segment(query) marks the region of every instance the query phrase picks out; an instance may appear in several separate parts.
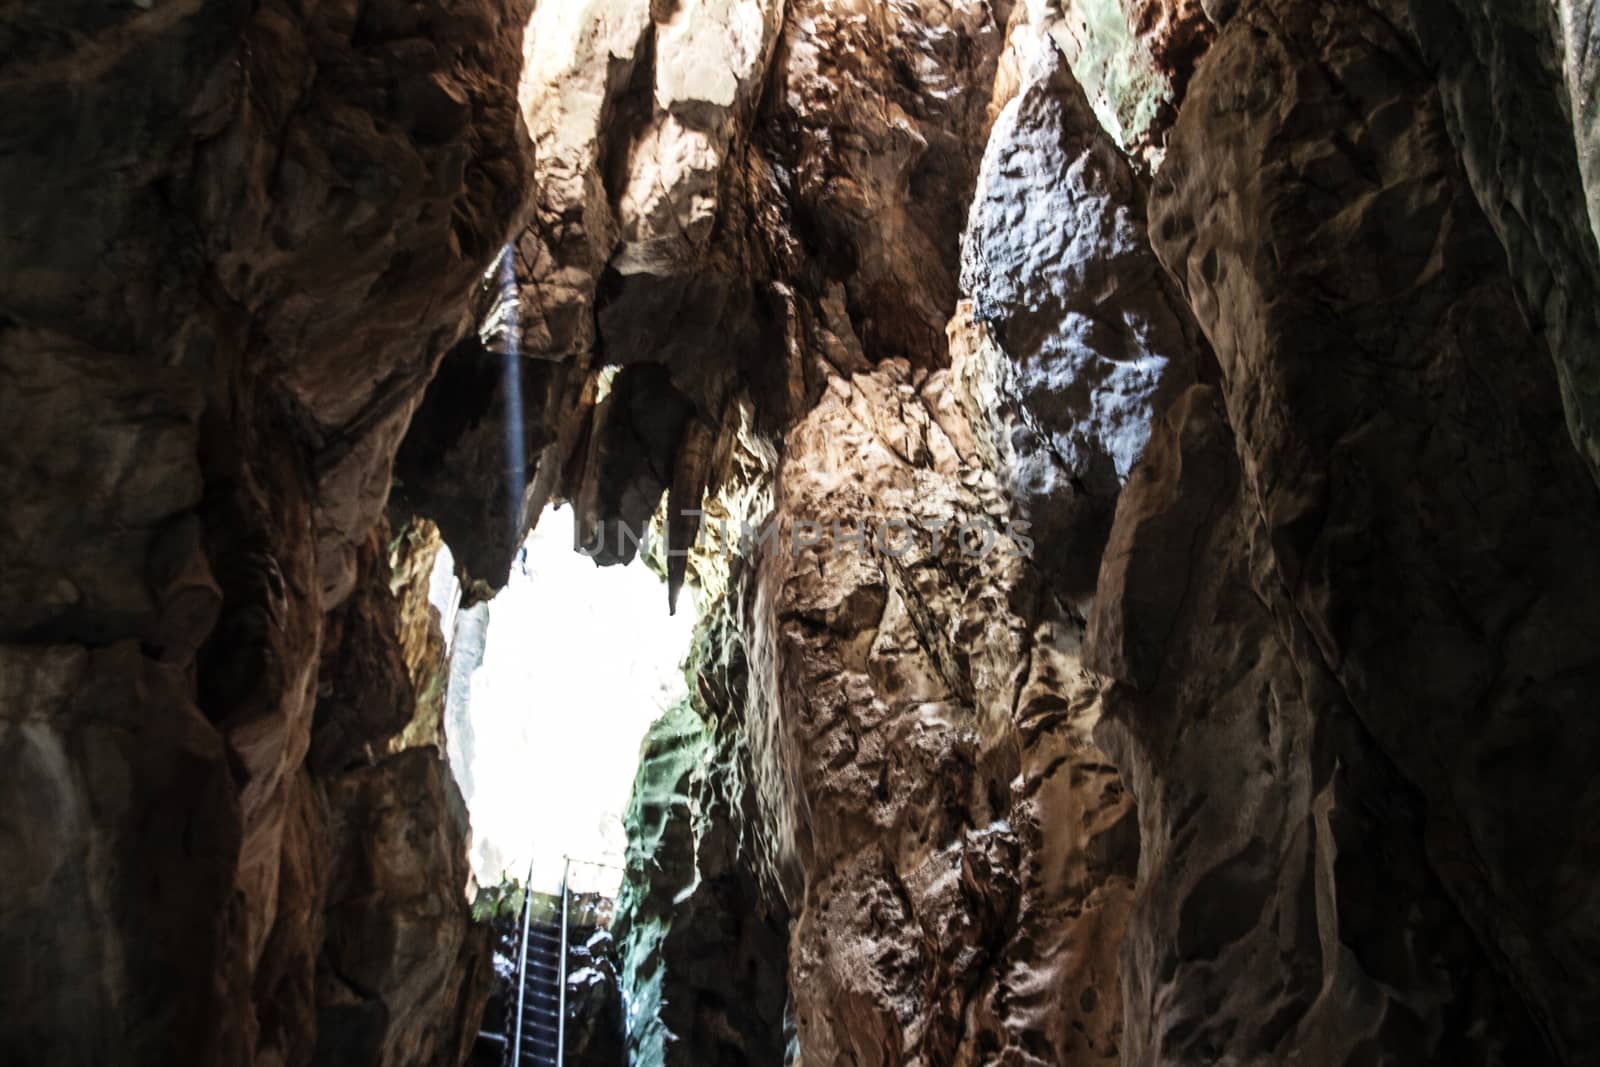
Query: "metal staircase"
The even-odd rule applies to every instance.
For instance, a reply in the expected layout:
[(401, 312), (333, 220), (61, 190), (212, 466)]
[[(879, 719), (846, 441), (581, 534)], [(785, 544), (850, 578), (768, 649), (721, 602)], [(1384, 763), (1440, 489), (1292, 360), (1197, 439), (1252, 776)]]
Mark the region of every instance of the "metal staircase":
[(562, 1067), (565, 1035), (565, 999), (568, 917), (567, 913), (569, 864), (563, 874), (559, 922), (533, 921), (533, 893), (525, 903), (518, 973), (518, 998), (509, 1060), (511, 1067)]
[[(576, 926), (580, 940), (609, 921), (609, 905), (613, 900), (622, 869), (610, 864), (565, 857), (559, 898), (525, 892), (513, 981), (517, 996), (504, 1015), (505, 1034), (481, 1033), (480, 1039), (502, 1050), (498, 1058), (505, 1067), (564, 1067), (566, 1047), (566, 981), (571, 940)], [(602, 872), (609, 872), (611, 884), (604, 888)]]

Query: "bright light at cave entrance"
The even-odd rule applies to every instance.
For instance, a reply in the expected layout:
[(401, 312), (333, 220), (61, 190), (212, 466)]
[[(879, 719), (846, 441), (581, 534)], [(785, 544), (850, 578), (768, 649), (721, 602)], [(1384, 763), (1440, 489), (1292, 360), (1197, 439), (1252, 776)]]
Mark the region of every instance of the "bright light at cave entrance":
[[(545, 892), (558, 889), (564, 856), (621, 865), (625, 843), (621, 820), (638, 762), (639, 747), (650, 724), (685, 693), (681, 665), (690, 644), (694, 615), (692, 603), (668, 616), (663, 582), (642, 564), (601, 569), (573, 550), (570, 510), (547, 513), (526, 544), (526, 570), (514, 567), (509, 584), (490, 604), (463, 611), (456, 626), (446, 730), (451, 763), (469, 810), (473, 831), (471, 865), (480, 886), (526, 877), (532, 863), (532, 885)], [(613, 893), (621, 873), (587, 870), (574, 887)]]

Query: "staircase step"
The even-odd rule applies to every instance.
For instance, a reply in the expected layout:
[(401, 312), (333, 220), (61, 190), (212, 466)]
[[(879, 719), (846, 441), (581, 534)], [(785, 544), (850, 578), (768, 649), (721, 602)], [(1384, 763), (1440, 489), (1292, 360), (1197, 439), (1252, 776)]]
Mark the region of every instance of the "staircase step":
[(520, 977), (522, 1000), (520, 1007), (521, 1045), (516, 1067), (559, 1067), (558, 1046), (561, 1024), (561, 989), (563, 953), (567, 948), (562, 925), (555, 923), (529, 923), (522, 948), (524, 961), (523, 972)]

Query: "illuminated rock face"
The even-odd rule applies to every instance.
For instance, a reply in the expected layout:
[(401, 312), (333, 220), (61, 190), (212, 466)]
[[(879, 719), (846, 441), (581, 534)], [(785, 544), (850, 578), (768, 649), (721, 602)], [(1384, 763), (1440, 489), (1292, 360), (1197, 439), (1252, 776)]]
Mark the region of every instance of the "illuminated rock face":
[[(780, 538), (754, 554), (740, 590), (752, 683), (741, 711), (762, 867), (794, 916), (787, 965), (797, 1063), (1083, 1062), (1109, 1053), (1129, 1063), (1356, 1061), (1583, 1062), (1594, 970), (1559, 947), (1586, 943), (1594, 911), (1577, 887), (1581, 832), (1558, 812), (1593, 744), (1574, 703), (1593, 690), (1592, 602), (1578, 556), (1599, 514), (1546, 357), (1569, 343), (1527, 326), (1534, 271), (1589, 294), (1587, 215), (1528, 222), (1545, 244), (1517, 239), (1494, 197), (1518, 197), (1516, 169), (1486, 170), (1478, 143), (1512, 134), (1459, 126), (1461, 85), (1429, 73), (1427, 22), (1353, 11), (1330, 20), (1303, 4), (1212, 5), (1217, 22), (1196, 30), (1197, 4), (1132, 10), (1128, 30), (1154, 54), (1200, 56), (1153, 179), (1093, 123), (1106, 85), (1060, 38), (1094, 28), (1094, 12), (1012, 10), (968, 208), (957, 313), (933, 362), (892, 341), (865, 297), (892, 208), (797, 215), (839, 287), (810, 297), (819, 328), (798, 334), (806, 414), (788, 421), (769, 475)], [(917, 547), (904, 557), (790, 551), (782, 524), (996, 513), (1032, 519), (1041, 544), (1033, 565), (982, 563)], [(943, 297), (934, 268), (900, 275), (899, 321)], [(1448, 588), (1471, 589), (1472, 618), (1441, 614)], [(824, 207), (885, 188), (843, 179)], [(1588, 310), (1556, 294), (1577, 331)], [(1575, 268), (1548, 266), (1567, 241)]]
[[(763, 552), (755, 577), (757, 647), (770, 650), (745, 710), (757, 781), (784, 785), (782, 798), (767, 811), (797, 914), (788, 957), (801, 1064), (977, 1062), (1001, 1055), (1022, 1064), (1114, 1057), (1120, 1030), (1116, 955), (1138, 855), (1132, 806), (1092, 736), (1099, 714), (1097, 682), (1080, 667), (1081, 622), (1049, 594), (1042, 573), (1003, 535), (983, 554), (981, 532), (1010, 514), (1008, 494), (985, 465), (957, 397), (962, 385), (950, 369), (915, 377), (905, 364), (893, 361), (849, 379), (835, 378), (813, 412), (790, 432), (776, 478), (779, 525), (816, 521), (831, 530), (824, 543), (795, 552), (793, 538)], [(866, 534), (877, 551), (834, 540), (832, 529), (860, 529), (873, 516), (894, 517), (908, 525)]]
[[(871, 0), (622, 0), (212, 4), (172, 1), (95, 13), (25, 1), (0, 29), (8, 107), (0, 166), (0, 783), (0, 1061), (156, 1064), (459, 1063), (483, 998), (484, 936), (466, 918), (460, 808), (438, 756), (440, 639), (419, 588), (437, 522), (475, 599), (503, 581), (521, 527), (568, 500), (585, 541), (663, 522), (678, 548), (723, 521), (776, 531), (735, 553), (656, 558), (673, 589), (696, 580), (712, 601), (692, 660), (693, 699), (653, 735), (639, 778), (621, 933), (634, 1055), (657, 1064), (1587, 1064), (1600, 1056), (1592, 706), (1600, 685), (1596, 365), (1600, 286), (1593, 13), (1567, 0)], [(514, 302), (483, 279), (510, 246)], [(1020, 534), (973, 553), (959, 526)], [(508, 438), (530, 456), (526, 486), (503, 463)], [(526, 422), (507, 427), (507, 381), (526, 399)]]
[(1117, 494), (1143, 453), (1153, 416), (1196, 379), (1204, 344), (1182, 297), (1157, 260), (1146, 235), (1145, 189), (1136, 172), (1098, 122), (1063, 56), (1048, 36), (1021, 27), (1011, 35), (1022, 76), (1017, 94), (1000, 113), (989, 141), (963, 242), (962, 277), (976, 323), (997, 348), (988, 354), (1013, 417), (1003, 448), (1023, 509), (1053, 549), (1043, 565), (1052, 571), (1058, 587), (1079, 598), (1090, 594)]

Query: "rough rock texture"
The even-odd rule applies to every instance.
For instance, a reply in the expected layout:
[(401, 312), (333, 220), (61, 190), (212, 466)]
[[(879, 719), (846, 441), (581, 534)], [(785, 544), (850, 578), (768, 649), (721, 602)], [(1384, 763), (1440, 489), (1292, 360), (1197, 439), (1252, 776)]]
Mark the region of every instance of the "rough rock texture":
[[(788, 917), (780, 895), (762, 892), (757, 882), (755, 829), (748, 773), (740, 766), (734, 709), (723, 703), (726, 691), (711, 697), (717, 706), (679, 704), (653, 726), (641, 751), (641, 762), (626, 817), (629, 842), (628, 869), (614, 927), (622, 961), (622, 986), (628, 1007), (626, 1062), (688, 1067), (785, 1063), (786, 951)], [(708, 671), (702, 693), (713, 695), (712, 676), (743, 691), (743, 666), (737, 642), (719, 648), (733, 660)], [(721, 729), (702, 715), (724, 716)]]
[(605, 928), (573, 928), (568, 958), (568, 1027), (566, 1035), (565, 1062), (573, 1067), (627, 1067), (626, 1035), (618, 947), (610, 931)]
[(1598, 794), (1587, 783), (1599, 740), (1586, 713), (1600, 679), (1594, 540), (1600, 526), (1596, 489), (1561, 430), (1560, 401), (1517, 300), (1518, 255), (1505, 256), (1446, 132), (1447, 105), (1402, 33), (1377, 16), (1328, 20), (1300, 4), (1247, 4), (1222, 34), (1195, 81), (1152, 201), (1152, 234), (1217, 350), (1224, 416), (1200, 393), (1173, 416), (1163, 449), (1123, 497), (1091, 628), (1091, 663), (1115, 679), (1104, 735), (1136, 796), (1142, 829), (1141, 893), (1125, 954), (1129, 1046), (1139, 1062), (1191, 1062), (1196, 1055), (1276, 1062), (1293, 1049), (1320, 1062), (1585, 1062), (1595, 1055), (1596, 920), (1588, 831)]
[[(825, 199), (810, 192), (802, 120), (794, 228), (843, 289), (795, 290), (826, 330), (801, 331), (805, 410), (783, 436), (774, 484), (776, 529), (736, 593), (753, 680), (742, 712), (764, 893), (778, 886), (794, 915), (789, 976), (797, 1063), (1073, 1062), (1087, 1054), (1147, 1062), (1582, 1062), (1590, 1050), (1592, 909), (1582, 857), (1592, 742), (1577, 709), (1594, 684), (1594, 608), (1581, 547), (1595, 520), (1595, 491), (1560, 432), (1560, 407), (1518, 300), (1554, 299), (1581, 328), (1590, 233), (1582, 214), (1533, 214), (1526, 242), (1495, 211), (1490, 189), (1512, 189), (1517, 168), (1480, 162), (1449, 65), (1425, 66), (1428, 22), (1284, 2), (1207, 6), (1222, 31), (1190, 85), (1149, 210), (1163, 272), (1145, 242), (1142, 180), (1089, 118), (1093, 102), (1138, 103), (1063, 42), (1073, 11), (1014, 15), (992, 93), (993, 131), (968, 218), (958, 312), (932, 362), (907, 343), (923, 304), (951, 306), (941, 273), (923, 264), (903, 274), (891, 326), (867, 312), (883, 234), (896, 232), (895, 187), (864, 179), (830, 143)], [(1034, 564), (972, 559), (915, 531), (908, 554), (838, 542), (792, 550), (797, 528), (876, 529), (871, 518), (1007, 516), (1014, 504), (1039, 542)], [(1093, 742), (1100, 683), (1080, 667), (1076, 611), (1096, 604), (1095, 664), (1114, 681), (1102, 734), (1135, 795), (1142, 846), (1110, 760)], [(1169, 39), (1175, 55), (1207, 43), (1192, 5), (1138, 22), (1145, 41)], [(774, 64), (808, 62), (821, 16), (781, 36)], [(1111, 509), (1137, 470), (1099, 586), (1093, 580)], [(873, 54), (868, 18), (849, 28), (846, 68)], [(1577, 248), (1536, 285), (1528, 263)], [(1147, 467), (1139, 468), (1153, 418), (1169, 413)], [(1134, 856), (1142, 886), (1125, 943)], [(810, 83), (782, 67), (787, 104)], [(889, 196), (872, 216), (834, 206)], [(1532, 181), (1562, 169), (1518, 160)], [(1559, 357), (1569, 341), (1539, 318)], [(870, 73), (822, 83), (871, 86)]]
[[(8, 663), (0, 731), (7, 814), (28, 829), (0, 837), (0, 924), (7, 939), (0, 1045), (8, 1062), (305, 1063), (317, 1038), (310, 1001), (329, 858), (323, 781), (307, 771), (324, 631), (336, 629), (376, 657), (364, 671), (387, 678), (397, 637), (324, 617), (354, 599), (401, 435), (440, 357), (461, 335), (468, 294), (523, 211), (532, 151), (513, 102), (526, 4), (503, 2), (338, 5), (165, 3), (96, 7), (9, 3), (0, 36), (0, 79), (9, 105), (0, 126), (0, 353), (5, 429), (0, 475), (8, 506), (0, 525), (0, 637)], [(364, 714), (410, 718), (385, 689), (348, 702)], [(449, 1006), (425, 1002), (415, 1025), (445, 1027)]]
[[(1050, 1063), (1114, 1058), (1121, 1038), (1116, 956), (1136, 855), (1133, 811), (1093, 735), (1098, 685), (1078, 664), (1082, 623), (1053, 576), (1075, 574), (1086, 595), (1120, 484), (1141, 453), (1152, 408), (1196, 376), (1204, 345), (1144, 238), (1143, 192), (1043, 29), (1014, 20), (1004, 70), (999, 13), (965, 5), (790, 4), (773, 58), (775, 90), (755, 117), (743, 187), (720, 202), (737, 228), (712, 229), (709, 261), (756, 233), (758, 250), (726, 253), (772, 275), (765, 311), (726, 276), (659, 282), (633, 274), (599, 290), (601, 351), (624, 364), (615, 381), (656, 359), (720, 435), (696, 477), (705, 488), (727, 490), (730, 423), (708, 399), (729, 386), (710, 358), (748, 359), (776, 297), (788, 381), (774, 390), (758, 372), (733, 382), (756, 411), (738, 434), (783, 427), (773, 491), (713, 501), (707, 512), (775, 532), (742, 548), (746, 563), (722, 586), (702, 558), (698, 578), (724, 590), (708, 640), (739, 662), (731, 685), (720, 657), (698, 667), (698, 718), (682, 710), (658, 726), (635, 792), (634, 865), (622, 911), (632, 1047), (644, 1062), (779, 1062), (781, 1047), (752, 1043), (742, 1016), (719, 1039), (704, 1013), (721, 1011), (730, 977), (748, 974), (748, 901), (795, 919), (786, 975), (762, 974), (757, 989), (789, 989), (793, 1063)], [(1013, 493), (1038, 536), (1037, 566), (1006, 550), (975, 558), (955, 538), (965, 518), (999, 529), (1013, 516)], [(908, 529), (909, 555), (834, 543), (887, 517), (949, 523), (938, 544)], [(949, 325), (963, 286), (1016, 350), (1008, 356), (968, 317)], [(791, 554), (795, 528), (839, 522), (825, 546)], [(659, 497), (667, 448), (646, 447), (657, 480), (621, 479)], [(756, 877), (718, 901), (709, 886), (729, 886), (729, 865), (755, 866)], [(591, 457), (582, 482), (617, 485)], [(1035, 431), (1031, 403), (1049, 408), (1050, 428)], [(695, 886), (667, 922), (667, 901)], [(965, 275), (959, 236), (971, 219)], [(772, 1004), (758, 1015), (775, 1038)]]
[[(992, 473), (973, 462), (977, 447), (964, 417), (937, 419), (954, 376), (940, 371), (915, 386), (908, 366), (893, 360), (872, 373), (834, 379), (815, 411), (789, 434), (776, 485), (780, 538), (762, 553), (753, 630), (771, 663), (748, 707), (750, 745), (763, 798), (782, 797), (782, 806), (762, 813), (776, 830), (777, 860), (799, 906), (790, 952), (800, 1063), (1049, 1063), (1116, 1054), (1121, 1014), (1109, 991), (1134, 862), (1133, 815), (1115, 775), (1089, 738), (1098, 714), (1095, 683), (1077, 664), (1078, 625), (1045, 590), (1015, 543), (1001, 539), (984, 554), (979, 523), (1002, 522), (1009, 506)], [(832, 533), (823, 544), (794, 549), (793, 525), (817, 521)], [(877, 525), (883, 516), (952, 526), (937, 541), (924, 531)], [(867, 545), (850, 544), (832, 529), (864, 535)], [(955, 527), (975, 523), (963, 540)]]
[(1502, 243), (1528, 319), (1543, 333), (1556, 367), (1573, 440), (1600, 483), (1600, 309), (1600, 246), (1594, 239), (1596, 176), (1594, 165), (1594, 13), (1550, 0), (1409, 0), (1405, 7), (1426, 61), (1437, 70), (1441, 99), (1449, 128), (1474, 191)]
[(1164, 141), (1194, 67), (1211, 41), (1213, 25), (1199, 0), (1025, 0), (1025, 21), (1049, 34), (1088, 94), (1090, 104), (1107, 133), (1142, 169), (1158, 168), (1165, 154)]
[(958, 244), (989, 121), (990, 91), (1003, 38), (1005, 5), (994, 10), (986, 3), (868, 2), (864, 0), (799, 0), (788, 5), (778, 56), (782, 75), (763, 123), (773, 132), (768, 147), (779, 167), (793, 172), (791, 208), (827, 275), (841, 279), (852, 324), (867, 350), (926, 366), (944, 362), (944, 327), (955, 299), (957, 280), (951, 257)]
[(963, 245), (962, 283), (971, 300), (971, 315), (1000, 347), (997, 390), (1016, 417), (998, 446), (1027, 516), (1052, 550), (1045, 567), (1077, 573), (1062, 577), (1072, 593), (1087, 594), (1120, 486), (1142, 454), (1152, 416), (1196, 378), (1194, 353), (1202, 348), (1193, 319), (1151, 250), (1145, 230), (1144, 190), (1131, 167), (1099, 125), (1063, 57), (1048, 38), (1016, 32), (1012, 44), (1024, 58), (1023, 86), (997, 119), (987, 149)]
[[(1599, 261), (1593, 6), (1569, 0), (681, 0), (141, 3), (103, 10), (13, 0), (0, 27), (0, 491), (0, 960), (0, 1060), (195, 1065), (460, 1062), (485, 994), (483, 935), (468, 925), (460, 802), (438, 756), (443, 638), (421, 588), (442, 529), (471, 602), (490, 593), (547, 502), (568, 500), (602, 564), (634, 557), (625, 535), (664, 525), (678, 549), (725, 522), (777, 523), (733, 551), (657, 556), (672, 600), (692, 580), (711, 604), (692, 666), (695, 696), (654, 731), (639, 775), (621, 940), (631, 1054), (647, 1063), (718, 1064), (1586, 1064), (1600, 1057), (1594, 693), (1600, 692)], [(459, 659), (481, 655), (483, 609), (460, 614)]]
[(1195, 66), (1214, 38), (1214, 27), (1201, 0), (1122, 0), (1130, 30), (1141, 39), (1156, 65), (1171, 81), (1176, 100), (1180, 103)]
[(463, 889), (469, 876), (464, 848), (466, 814), (438, 750), (422, 746), (343, 775), (328, 789), (328, 804), (333, 813), (328, 836), (334, 860), (326, 893), (326, 936), (317, 966), (318, 1044), (313, 1062), (330, 1066), (357, 1063), (396, 1067), (422, 1063), (463, 1063), (474, 1041), (488, 989), (488, 929), (466, 923)]
[[(286, 844), (282, 880), (296, 891), (279, 890), (280, 912), (268, 954), (280, 960), (273, 969), (298, 983), (304, 973), (281, 958), (315, 953), (315, 1005), (298, 985), (290, 993), (297, 1011), (315, 1009), (315, 1063), (460, 1063), (470, 1047), (488, 991), (489, 933), (471, 923), (465, 892), (468, 881), (466, 808), (441, 752), (438, 681), (419, 687), (418, 674), (443, 672), (443, 640), (435, 625), (409, 635), (403, 628), (407, 599), (421, 598), (426, 610), (426, 568), (396, 595), (388, 562), (393, 550), (387, 538), (375, 535), (360, 561), (361, 580), (355, 594), (328, 620), (310, 757), (300, 784), (315, 805), (304, 817), (308, 826)], [(299, 911), (306, 897), (323, 911), (307, 939)], [(303, 838), (315, 849), (316, 865), (302, 872), (297, 846)], [(285, 899), (297, 907), (286, 919), (281, 910)], [(427, 643), (421, 650), (411, 643), (420, 635)]]
[[(1535, 1064), (1552, 1060), (1509, 984), (1497, 975), (1426, 857), (1427, 808), (1356, 716), (1275, 574), (1271, 541), (1246, 491), (1220, 396), (1199, 386), (1174, 408), (1122, 503), (1092, 631), (1094, 663), (1121, 681), (1106, 694), (1102, 737), (1140, 807), (1140, 890), (1123, 948), (1126, 1063), (1241, 1062)], [(1142, 636), (1170, 634), (1163, 644)]]
[(437, 526), (425, 519), (412, 519), (386, 545), (390, 567), (390, 594), (396, 598), (396, 635), (414, 700), (408, 702), (413, 711), (401, 734), (389, 742), (391, 752), (430, 744), (441, 753), (447, 750), (444, 722), (449, 676), (447, 626), (453, 633), (454, 613), (447, 623), (435, 606), (431, 584), (445, 547)]
[(1597, 241), (1600, 242), (1600, 24), (1593, 7), (1578, 0), (1560, 0), (1557, 7), (1574, 139), (1577, 147), (1579, 170), (1583, 180), (1591, 225)]
[[(589, 5), (545, 5), (535, 13), (520, 98), (524, 118), (539, 151), (535, 220), (516, 243), (516, 274), (522, 287), (520, 347), (542, 366), (525, 403), (541, 436), (529, 443), (534, 476), (522, 520), (530, 526), (550, 500), (573, 500), (579, 542), (611, 546), (600, 561), (620, 564), (633, 556), (615, 547), (623, 529), (638, 537), (663, 490), (681, 481), (690, 508), (703, 488), (694, 436), (706, 424), (687, 415), (722, 418), (737, 357), (724, 349), (730, 335), (756, 339), (734, 348), (756, 349), (776, 335), (753, 322), (749, 272), (740, 263), (742, 243), (707, 260), (710, 228), (721, 219), (725, 186), (737, 179), (742, 144), (774, 40), (781, 6), (768, 0), (681, 4), (655, 11), (642, 0), (609, 0)], [(650, 406), (607, 403), (612, 388), (632, 382), (651, 394), (664, 388), (660, 369), (672, 363), (672, 333), (692, 368), (670, 377), (674, 387), (693, 382), (694, 394), (675, 388), (672, 418), (656, 422)], [(681, 316), (700, 319), (712, 332), (699, 337), (661, 325)], [(615, 372), (621, 364), (646, 364), (640, 371)]]
[[(625, 562), (633, 552), (615, 550), (621, 531), (640, 534), (664, 490), (670, 490), (669, 525), (682, 544), (695, 538), (695, 510), (725, 464), (730, 429), (752, 408), (762, 433), (774, 435), (805, 411), (827, 377), (817, 358), (827, 339), (864, 335), (870, 347), (929, 366), (945, 362), (945, 327), (957, 292), (955, 254), (985, 135), (1006, 13), (983, 3), (740, 0), (655, 9), (639, 0), (540, 10), (532, 29), (537, 42), (521, 100), (528, 125), (541, 150), (537, 221), (518, 242), (518, 276), (524, 281), (524, 351), (553, 365), (550, 383), (533, 404), (552, 437), (540, 453), (527, 511), (531, 521), (549, 500), (573, 500), (580, 541), (607, 543), (601, 563)], [(643, 392), (650, 404), (624, 403), (626, 388)]]

